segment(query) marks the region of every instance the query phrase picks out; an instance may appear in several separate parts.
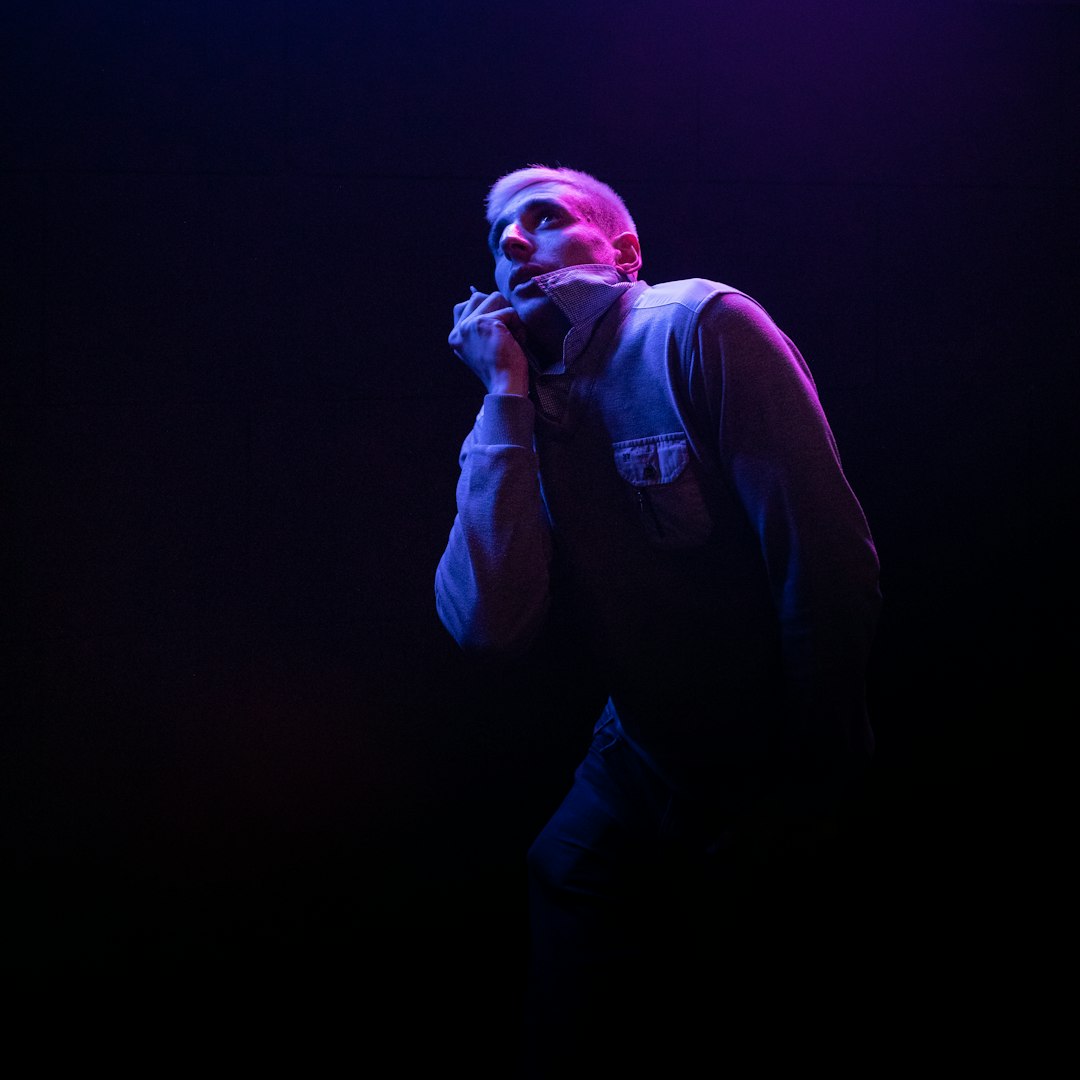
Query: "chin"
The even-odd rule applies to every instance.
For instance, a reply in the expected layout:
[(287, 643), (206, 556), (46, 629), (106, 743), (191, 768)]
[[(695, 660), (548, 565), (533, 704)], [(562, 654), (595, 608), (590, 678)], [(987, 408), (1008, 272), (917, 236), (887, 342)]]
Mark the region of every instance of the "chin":
[(515, 292), (508, 301), (511, 307), (522, 320), (526, 320), (530, 315), (542, 310), (549, 301), (546, 296), (539, 292), (535, 295), (525, 295)]

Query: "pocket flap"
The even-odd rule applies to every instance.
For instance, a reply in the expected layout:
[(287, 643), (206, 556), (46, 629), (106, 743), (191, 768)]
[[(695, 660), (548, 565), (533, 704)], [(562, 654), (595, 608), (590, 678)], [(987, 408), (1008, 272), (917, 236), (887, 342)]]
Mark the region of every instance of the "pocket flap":
[(682, 473), (688, 462), (688, 449), (685, 435), (680, 432), (618, 442), (613, 445), (616, 468), (623, 479), (636, 487), (650, 486), (670, 483)]

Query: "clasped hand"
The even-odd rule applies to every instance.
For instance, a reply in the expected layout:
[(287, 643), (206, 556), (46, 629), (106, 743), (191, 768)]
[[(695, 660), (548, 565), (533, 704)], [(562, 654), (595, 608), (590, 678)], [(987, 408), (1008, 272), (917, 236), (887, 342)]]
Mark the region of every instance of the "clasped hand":
[(469, 299), (454, 306), (454, 325), (447, 341), (455, 353), (478, 376), (490, 394), (528, 394), (528, 363), (521, 343), (524, 337), (524, 327), (504, 296), (498, 292), (487, 294), (475, 290)]

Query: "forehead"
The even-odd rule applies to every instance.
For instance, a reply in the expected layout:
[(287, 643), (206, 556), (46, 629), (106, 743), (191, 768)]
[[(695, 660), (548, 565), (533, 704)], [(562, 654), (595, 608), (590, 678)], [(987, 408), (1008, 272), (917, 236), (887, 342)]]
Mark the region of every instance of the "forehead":
[(499, 207), (494, 217), (496, 221), (510, 219), (531, 202), (542, 201), (554, 201), (569, 205), (572, 209), (578, 209), (580, 205), (580, 193), (571, 185), (560, 181), (545, 180), (532, 183), (518, 191)]

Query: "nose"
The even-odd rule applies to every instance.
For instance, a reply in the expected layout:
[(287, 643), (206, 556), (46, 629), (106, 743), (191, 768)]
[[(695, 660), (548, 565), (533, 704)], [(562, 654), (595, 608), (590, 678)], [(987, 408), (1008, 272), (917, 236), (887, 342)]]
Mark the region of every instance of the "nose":
[(534, 245), (517, 222), (510, 222), (503, 231), (499, 244), (500, 251), (509, 258), (517, 260), (527, 259), (534, 249)]

